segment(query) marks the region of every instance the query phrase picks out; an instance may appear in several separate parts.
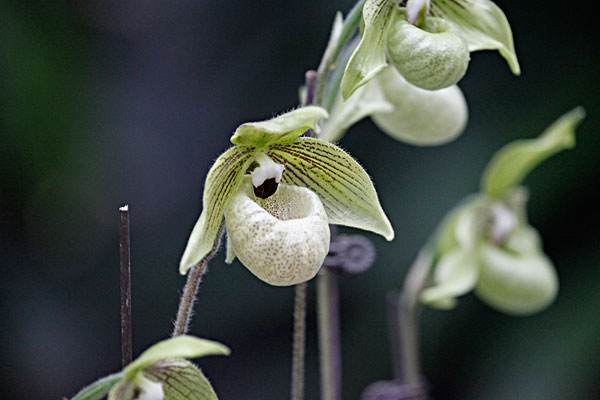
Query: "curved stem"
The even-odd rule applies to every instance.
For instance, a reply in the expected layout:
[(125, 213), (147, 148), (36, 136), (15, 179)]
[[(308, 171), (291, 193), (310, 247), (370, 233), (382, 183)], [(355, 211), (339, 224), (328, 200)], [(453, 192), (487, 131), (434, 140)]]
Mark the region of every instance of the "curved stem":
[(207, 269), (208, 259), (205, 259), (188, 272), (187, 281), (184, 287), (180, 302), (174, 327), (172, 334), (173, 337), (185, 334), (187, 333), (190, 323), (197, 292), (203, 276)]
[(295, 290), (294, 319), (293, 345), (292, 364), (292, 373), (291, 396), (291, 400), (302, 400), (304, 397), (305, 353), (306, 331), (306, 299), (307, 283), (297, 284)]
[(411, 266), (405, 280), (402, 292), (399, 299), (397, 332), (398, 334), (398, 349), (394, 363), (395, 367), (395, 378), (406, 384), (416, 384), (420, 382), (422, 374), (421, 370), (419, 350), (418, 318), (421, 307), (419, 297), (426, 284), (432, 264), (433, 255), (430, 249), (427, 247), (420, 252), (415, 261)]

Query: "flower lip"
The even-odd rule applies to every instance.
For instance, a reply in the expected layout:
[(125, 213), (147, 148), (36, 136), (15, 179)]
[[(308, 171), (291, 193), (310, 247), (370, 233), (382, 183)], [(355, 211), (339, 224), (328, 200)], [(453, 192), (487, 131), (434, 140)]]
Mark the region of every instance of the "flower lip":
[(248, 186), (241, 190), (231, 202), (225, 213), (227, 231), (234, 251), (241, 263), (260, 279), (274, 286), (288, 286), (304, 282), (314, 277), (320, 268), (328, 252), (330, 236), (328, 218), (319, 197), (311, 191), (305, 188), (291, 185), (281, 184), (275, 194), (266, 199), (255, 198)]

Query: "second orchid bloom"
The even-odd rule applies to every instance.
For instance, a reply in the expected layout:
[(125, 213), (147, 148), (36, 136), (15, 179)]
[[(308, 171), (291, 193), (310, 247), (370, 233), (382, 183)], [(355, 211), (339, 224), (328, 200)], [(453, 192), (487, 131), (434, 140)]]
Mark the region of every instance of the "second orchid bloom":
[(340, 148), (323, 140), (302, 136), (305, 132), (316, 128), (320, 120), (328, 117), (324, 109), (314, 106), (300, 108), (266, 121), (245, 123), (238, 127), (230, 140), (234, 145), (220, 156), (210, 170), (205, 182), (202, 213), (192, 232), (180, 264), (180, 271), (183, 275), (190, 269), (204, 260), (217, 250), (224, 226), (227, 231), (227, 261), (231, 262), (236, 257), (257, 277), (270, 284), (280, 286), (294, 285), (308, 280), (315, 276), (328, 252), (330, 235), (329, 224), (349, 226), (377, 233), (392, 241), (394, 235), (393, 229), (381, 206), (375, 189), (367, 173), (353, 158)]

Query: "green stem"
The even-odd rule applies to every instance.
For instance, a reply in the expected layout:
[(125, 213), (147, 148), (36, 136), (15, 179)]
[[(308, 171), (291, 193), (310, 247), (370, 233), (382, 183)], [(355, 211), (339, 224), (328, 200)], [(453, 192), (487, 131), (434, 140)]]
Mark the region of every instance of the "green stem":
[(321, 386), (321, 400), (341, 400), (341, 383), (342, 375), (340, 342), (339, 313), (339, 298), (337, 277), (335, 272), (324, 266), (319, 273), (317, 279), (317, 299), (318, 331), (320, 364)]
[(420, 252), (415, 261), (411, 266), (407, 275), (399, 301), (398, 318), (398, 325), (397, 329), (399, 345), (398, 351), (395, 362), (395, 377), (405, 384), (418, 384), (421, 380), (422, 375), (421, 370), (419, 348), (418, 317), (421, 309), (419, 297), (427, 282), (431, 268), (433, 259), (433, 254), (430, 248), (426, 247)]
[(315, 104), (322, 105), (325, 88), (327, 81), (327, 76), (336, 65), (339, 56), (342, 50), (345, 46), (352, 38), (360, 22), (362, 15), (362, 9), (366, 0), (359, 0), (348, 14), (344, 21), (338, 40), (330, 44), (324, 53), (322, 60), (317, 71), (318, 77), (315, 98)]

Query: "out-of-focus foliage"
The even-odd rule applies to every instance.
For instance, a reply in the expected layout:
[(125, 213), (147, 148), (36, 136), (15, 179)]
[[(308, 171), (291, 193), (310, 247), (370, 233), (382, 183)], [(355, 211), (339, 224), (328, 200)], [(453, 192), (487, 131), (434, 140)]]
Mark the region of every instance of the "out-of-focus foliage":
[[(111, 1), (59, 2), (6, 0), (0, 3), (0, 161), (0, 230), (3, 279), (1, 285), (3, 394), (9, 399), (58, 398), (71, 395), (90, 381), (119, 368), (117, 208), (126, 202), (131, 206), (135, 349), (139, 352), (169, 333), (183, 280), (175, 271), (192, 223), (199, 213), (203, 179), (216, 156), (228, 147), (229, 134), (242, 122), (295, 106), (305, 69), (317, 66), (336, 10), (349, 10), (352, 1), (267, 1), (259, 7), (247, 1), (183, 1), (167, 5), (159, 1)], [(433, 310), (424, 312), (424, 365), (437, 399), (578, 399), (598, 397), (600, 273), (599, 125), (600, 105), (595, 84), (600, 72), (598, 40), (593, 13), (583, 7), (568, 7), (561, 2), (498, 1), (511, 23), (523, 75), (516, 79), (495, 52), (475, 52), (460, 86), (469, 102), (469, 124), (464, 134), (450, 145), (422, 150), (396, 142), (366, 120), (352, 128), (340, 143), (366, 166), (398, 236), (391, 245), (372, 235), (378, 249), (378, 263), (366, 274), (342, 279), (344, 378), (344, 398), (356, 398), (368, 383), (390, 376), (384, 292), (400, 287), (401, 276), (441, 217), (466, 194), (478, 190), (479, 175), (493, 153), (504, 144), (538, 130), (560, 113), (581, 103), (589, 116), (579, 130), (577, 148), (536, 169), (527, 179), (531, 192), (529, 221), (543, 234), (545, 251), (556, 266), (561, 284), (556, 302), (545, 312), (527, 319), (510, 319), (467, 297), (450, 316)], [(220, 256), (214, 260), (202, 286), (191, 333), (229, 343), (233, 356), (201, 364), (221, 398), (278, 399), (288, 396), (292, 290), (264, 286), (238, 263), (227, 267)], [(313, 314), (309, 314), (308, 399), (318, 396), (318, 376)]]

